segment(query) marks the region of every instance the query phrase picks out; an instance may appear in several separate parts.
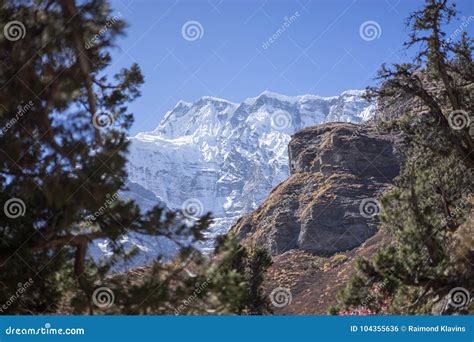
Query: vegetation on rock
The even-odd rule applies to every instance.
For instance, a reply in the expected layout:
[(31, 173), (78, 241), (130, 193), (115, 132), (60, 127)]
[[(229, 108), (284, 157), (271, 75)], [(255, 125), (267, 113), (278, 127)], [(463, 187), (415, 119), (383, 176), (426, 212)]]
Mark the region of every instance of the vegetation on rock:
[[(346, 313), (350, 310), (369, 310), (373, 313), (412, 314), (467, 312), (469, 304), (469, 293), (474, 287), (474, 253), (472, 208), (474, 204), (472, 193), (474, 158), (474, 140), (469, 131), (474, 107), (474, 64), (472, 59), (473, 39), (463, 33), (457, 41), (443, 31), (444, 25), (449, 24), (456, 13), (454, 6), (449, 4), (447, 0), (427, 0), (423, 9), (412, 14), (408, 20), (411, 31), (407, 47), (419, 47), (420, 51), (411, 63), (397, 64), (391, 67), (382, 66), (379, 75), (381, 82), (380, 87), (370, 89), (371, 96), (376, 98), (382, 112), (401, 112), (399, 117), (383, 126), (401, 133), (405, 161), (395, 187), (382, 198), (381, 229), (391, 234), (393, 243), (381, 248), (371, 259), (361, 259), (358, 263), (357, 274), (351, 278), (346, 288), (339, 293), (339, 305), (332, 312)], [(451, 291), (456, 288), (464, 288), (467, 293), (467, 302), (462, 306), (450, 307)]]
[[(258, 291), (261, 280), (257, 273), (268, 263), (263, 251), (245, 249), (227, 239), (219, 246), (215, 261), (205, 257), (193, 247), (195, 242), (201, 241), (211, 219), (209, 214), (195, 221), (157, 207), (142, 215), (135, 202), (121, 200), (117, 193), (124, 189), (126, 178), (125, 167), (128, 143), (126, 135), (133, 119), (126, 106), (141, 94), (139, 88), (144, 78), (137, 64), (120, 71), (111, 79), (103, 75), (112, 62), (110, 52), (117, 37), (124, 32), (125, 22), (113, 14), (106, 0), (73, 1), (67, 0), (15, 1), (1, 2), (0, 21), (21, 23), (27, 29), (23, 39), (7, 39), (6, 33), (1, 37), (0, 54), (3, 64), (0, 70), (0, 81), (3, 87), (0, 97), (0, 118), (3, 128), (0, 135), (0, 202), (5, 205), (0, 221), (0, 294), (1, 312), (9, 314), (53, 313), (57, 312), (150, 314), (169, 313), (260, 313), (260, 305), (266, 306)], [(109, 277), (114, 265), (132, 259), (137, 249), (127, 247), (119, 241), (127, 234), (162, 237), (174, 242), (180, 251), (172, 262), (166, 262), (160, 255), (141, 279), (134, 282), (126, 276)], [(92, 243), (105, 240), (113, 257), (101, 260), (93, 259), (88, 251)], [(105, 291), (110, 303), (104, 303), (98, 288)]]

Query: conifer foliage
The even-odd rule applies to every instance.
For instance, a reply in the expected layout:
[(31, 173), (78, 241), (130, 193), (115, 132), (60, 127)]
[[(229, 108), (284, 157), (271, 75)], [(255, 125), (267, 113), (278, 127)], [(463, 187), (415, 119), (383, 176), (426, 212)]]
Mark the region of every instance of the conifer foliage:
[[(210, 224), (209, 214), (196, 221), (185, 220), (180, 214), (157, 207), (143, 214), (134, 202), (121, 200), (119, 191), (124, 190), (126, 177), (125, 167), (128, 143), (126, 135), (134, 119), (126, 105), (138, 97), (144, 78), (138, 65), (134, 64), (109, 78), (107, 71), (113, 64), (110, 53), (118, 37), (124, 33), (125, 23), (104, 0), (44, 0), (32, 1), (12, 0), (1, 3), (0, 22), (4, 24), (0, 47), (1, 66), (0, 71), (0, 201), (2, 208), (0, 219), (0, 303), (1, 313), (18, 314), (55, 312), (98, 313), (165, 313), (212, 312), (223, 313), (243, 310), (241, 304), (228, 305), (229, 298), (222, 295), (223, 287), (236, 298), (252, 289), (248, 276), (241, 271), (222, 267), (192, 248), (194, 242), (203, 240), (203, 232)], [(179, 252), (174, 261), (165, 263), (158, 258), (139, 279), (123, 275), (111, 275), (112, 266), (134, 257), (136, 250), (126, 248), (118, 241), (129, 233), (162, 237), (175, 242)], [(113, 257), (105, 260), (92, 259), (89, 252), (92, 242), (107, 240)], [(222, 247), (220, 252), (233, 257), (238, 251)], [(194, 295), (199, 298), (199, 311), (191, 310)], [(202, 286), (197, 296), (196, 292), (198, 280)], [(176, 310), (186, 302), (183, 310)], [(222, 255), (215, 260), (226, 259)]]
[(381, 248), (372, 259), (359, 259), (357, 273), (339, 295), (340, 304), (339, 309), (359, 309), (364, 306), (374, 312), (399, 314), (468, 312), (474, 286), (474, 224), (472, 210), (474, 202), (472, 193), (474, 160), (472, 123), (474, 110), (474, 64), (472, 59), (473, 41), (465, 32), (460, 34), (456, 31), (448, 36), (444, 29), (456, 15), (455, 6), (446, 0), (426, 0), (424, 7), (410, 16), (407, 22), (410, 32), (407, 48), (416, 48), (418, 52), (411, 63), (397, 64), (391, 67), (383, 66), (379, 73), (380, 87), (369, 89), (370, 95), (377, 100), (381, 113), (401, 111), (395, 121), (381, 120), (384, 128), (391, 129), (402, 137), (401, 149), (405, 161), (395, 187), (383, 196), (382, 203), (381, 228), (391, 236), (391, 243)]

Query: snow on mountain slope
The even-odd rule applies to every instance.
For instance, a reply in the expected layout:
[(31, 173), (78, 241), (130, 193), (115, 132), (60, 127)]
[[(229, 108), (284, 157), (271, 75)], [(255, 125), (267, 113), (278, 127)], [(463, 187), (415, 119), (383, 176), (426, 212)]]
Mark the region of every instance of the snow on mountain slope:
[(289, 96), (265, 92), (254, 98), (250, 98), (239, 104), (212, 97), (204, 97), (193, 103), (179, 102), (176, 107), (167, 113), (157, 128), (151, 132), (140, 133), (131, 139), (128, 168), (129, 180), (152, 192), (170, 208), (183, 210), (184, 214), (190, 217), (212, 212), (215, 220), (210, 232), (211, 236), (225, 232), (236, 219), (257, 207), (275, 186), (289, 176), (287, 149), (290, 135), (302, 128), (326, 122), (339, 121), (359, 123), (370, 118), (373, 113), (373, 107), (362, 98), (363, 91), (351, 90), (334, 97), (322, 97), (313, 95)]

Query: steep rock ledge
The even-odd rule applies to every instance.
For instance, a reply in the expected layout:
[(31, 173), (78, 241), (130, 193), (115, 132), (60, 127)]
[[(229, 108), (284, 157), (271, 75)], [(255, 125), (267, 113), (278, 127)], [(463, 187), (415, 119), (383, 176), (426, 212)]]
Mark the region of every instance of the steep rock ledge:
[(252, 213), (241, 218), (230, 230), (246, 242), (266, 247), (275, 256), (295, 249), (305, 251), (316, 255), (325, 256), (355, 248), (377, 232), (377, 218), (360, 214), (361, 201), (377, 198), (392, 181), (399, 172), (399, 161), (394, 151), (394, 137), (378, 133), (374, 128), (345, 123), (328, 123), (304, 129), (293, 135), (288, 147), (291, 173), (290, 177), (274, 189), (262, 205)]

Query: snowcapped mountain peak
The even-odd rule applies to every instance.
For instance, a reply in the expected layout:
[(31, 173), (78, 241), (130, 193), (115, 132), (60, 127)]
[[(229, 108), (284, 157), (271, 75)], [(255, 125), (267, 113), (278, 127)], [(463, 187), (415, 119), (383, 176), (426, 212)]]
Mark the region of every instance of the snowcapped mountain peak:
[(314, 95), (288, 96), (266, 91), (239, 104), (213, 97), (205, 96), (192, 103), (181, 101), (166, 115), (155, 130), (138, 134), (131, 139), (128, 168), (129, 180), (152, 192), (166, 203), (169, 208), (179, 209), (191, 200), (198, 205), (201, 214), (211, 211), (216, 219), (212, 229), (212, 234), (225, 232), (235, 219), (256, 208), (274, 187), (289, 175), (287, 149), (291, 135), (302, 128), (330, 121), (363, 122), (373, 115), (373, 108), (362, 96), (365, 91), (351, 90), (334, 97), (323, 97)]
[(175, 107), (175, 108), (182, 107), (189, 107), (193, 105), (193, 103), (184, 101), (183, 100), (179, 100), (176, 106)]
[(299, 100), (299, 96), (290, 96), (284, 95), (274, 92), (266, 90), (262, 92), (257, 98), (268, 98), (273, 99), (284, 102), (288, 102), (293, 103), (298, 101)]
[[(146, 135), (153, 135), (167, 139), (175, 139), (180, 137), (193, 135), (198, 131), (202, 131), (203, 128), (211, 131), (215, 130), (217, 126), (220, 126), (222, 121), (227, 119), (237, 107), (237, 105), (229, 101), (212, 97), (206, 96), (193, 103), (189, 103), (180, 101), (171, 111), (167, 112), (164, 118), (155, 130)], [(137, 137), (139, 139), (140, 133)]]
[(203, 96), (196, 102), (198, 103), (202, 102), (213, 103), (223, 103), (233, 105), (237, 105), (237, 104), (227, 100), (211, 96)]
[(252, 97), (245, 100), (244, 103), (250, 105), (254, 104), (257, 100), (262, 99), (271, 99), (292, 104), (299, 102), (318, 101), (328, 101), (337, 99), (344, 96), (362, 96), (365, 92), (365, 90), (348, 90), (344, 92), (337, 96), (327, 96), (325, 97), (317, 95), (310, 94), (290, 96), (281, 94), (267, 90), (266, 90), (256, 97)]
[(282, 102), (286, 102), (293, 103), (298, 101), (299, 100), (299, 96), (289, 96), (266, 90), (260, 94), (256, 97), (252, 97), (245, 100), (243, 104), (251, 105), (255, 104), (258, 100), (264, 101), (269, 99), (274, 100), (276, 100)]

